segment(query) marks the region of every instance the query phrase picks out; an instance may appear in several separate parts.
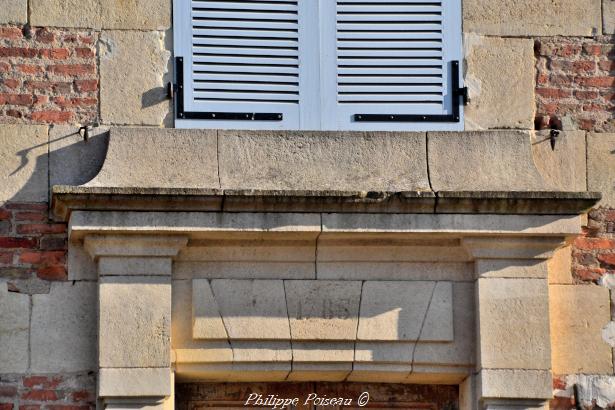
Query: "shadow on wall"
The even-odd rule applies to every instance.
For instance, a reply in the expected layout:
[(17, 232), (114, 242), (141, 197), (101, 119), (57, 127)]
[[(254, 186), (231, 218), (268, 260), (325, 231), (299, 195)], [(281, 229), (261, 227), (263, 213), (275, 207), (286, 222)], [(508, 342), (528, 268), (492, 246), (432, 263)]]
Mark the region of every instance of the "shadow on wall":
[(96, 176), (102, 167), (107, 150), (109, 138), (108, 130), (100, 128), (91, 131), (87, 140), (82, 136), (77, 127), (65, 126), (56, 126), (49, 128), (49, 134), (45, 135), (46, 126), (14, 125), (3, 138), (7, 143), (3, 149), (8, 150), (0, 154), (0, 181), (4, 180), (4, 187), (0, 189), (0, 202), (51, 202), (51, 187), (55, 185), (82, 185)]

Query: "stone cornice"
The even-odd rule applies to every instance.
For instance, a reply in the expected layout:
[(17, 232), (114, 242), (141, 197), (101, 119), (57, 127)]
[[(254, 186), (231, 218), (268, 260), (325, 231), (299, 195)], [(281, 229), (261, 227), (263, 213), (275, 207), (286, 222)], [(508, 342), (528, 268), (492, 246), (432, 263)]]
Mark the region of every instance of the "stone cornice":
[(583, 213), (592, 207), (601, 197), (599, 192), (498, 191), (451, 191), (433, 192), (339, 191), (331, 190), (313, 191), (291, 190), (234, 190), (187, 188), (144, 188), (69, 186), (53, 186), (53, 207), (55, 215), (59, 220), (67, 221), (74, 210), (145, 211), (258, 212), (318, 212), (359, 213), (486, 214), (523, 214), (568, 215)]

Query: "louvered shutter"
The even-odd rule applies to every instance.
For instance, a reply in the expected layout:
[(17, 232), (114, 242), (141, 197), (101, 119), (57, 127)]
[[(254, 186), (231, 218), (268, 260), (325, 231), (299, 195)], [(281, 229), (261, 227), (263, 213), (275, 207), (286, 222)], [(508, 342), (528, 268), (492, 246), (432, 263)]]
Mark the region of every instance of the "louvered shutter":
[(459, 98), (455, 94), (459, 87), (458, 61), (462, 58), (460, 0), (334, 0), (329, 3), (329, 14), (334, 16), (334, 41), (327, 42), (328, 54), (336, 56), (323, 62), (328, 77), (334, 79), (323, 91), (329, 94), (324, 99), (330, 103), (325, 112), (327, 116), (324, 121), (328, 129), (387, 130), (429, 130), (462, 129), (462, 114), (459, 110)]
[(174, 37), (178, 83), (184, 85), (178, 91), (178, 127), (256, 129), (341, 130), (453, 130), (462, 128), (463, 121), (456, 92), (459, 82), (458, 63), (461, 59), (461, 0), (174, 0)]
[(308, 3), (301, 0), (219, 0), (176, 0), (174, 11), (176, 61), (183, 86), (177, 94), (181, 98), (178, 117), (181, 126), (188, 127), (270, 129), (299, 129), (309, 125), (301, 122), (300, 99), (315, 93), (299, 93), (301, 81), (309, 80), (309, 75), (300, 76), (300, 71), (308, 68), (300, 66), (300, 51), (306, 54), (315, 53), (309, 49), (312, 41), (299, 39), (306, 36), (300, 28), (309, 26), (304, 20), (312, 15), (304, 8)]

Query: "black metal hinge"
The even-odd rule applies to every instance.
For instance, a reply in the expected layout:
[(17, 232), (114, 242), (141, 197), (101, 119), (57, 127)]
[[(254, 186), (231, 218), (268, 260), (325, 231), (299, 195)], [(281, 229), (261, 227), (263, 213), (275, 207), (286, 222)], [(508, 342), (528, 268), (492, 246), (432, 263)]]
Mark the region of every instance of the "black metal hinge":
[(283, 121), (283, 113), (260, 113), (238, 112), (193, 112), (184, 110), (184, 65), (183, 57), (175, 57), (175, 63), (176, 83), (169, 86), (169, 94), (175, 101), (176, 118), (190, 120), (229, 120), (252, 121)]
[(405, 114), (354, 114), (354, 121), (361, 122), (450, 122), (452, 123), (460, 121), (460, 104), (467, 105), (469, 100), (467, 87), (460, 87), (460, 65), (459, 61), (451, 61), (451, 68), (452, 102), (452, 114), (444, 115), (427, 115)]

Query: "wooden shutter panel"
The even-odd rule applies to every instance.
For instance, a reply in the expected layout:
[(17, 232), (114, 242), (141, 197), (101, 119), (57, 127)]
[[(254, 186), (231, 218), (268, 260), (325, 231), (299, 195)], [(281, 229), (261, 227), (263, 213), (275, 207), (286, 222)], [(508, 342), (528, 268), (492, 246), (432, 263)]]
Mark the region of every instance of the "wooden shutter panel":
[(335, 15), (335, 40), (328, 44), (334, 49), (328, 53), (336, 57), (325, 62), (327, 75), (335, 78), (335, 83), (330, 83), (327, 100), (336, 102), (327, 109), (326, 128), (333, 129), (386, 130), (462, 129), (461, 112), (458, 120), (451, 117), (454, 104), (459, 104), (459, 98), (454, 98), (459, 78), (453, 79), (456, 68), (454, 61), (461, 60), (460, 9), (460, 0), (334, 0), (330, 12)]
[(183, 67), (183, 104), (184, 118), (179, 112), (178, 118), (193, 121), (182, 121), (182, 126), (191, 127), (269, 129), (283, 128), (296, 130), (299, 126), (299, 0), (219, 0), (175, 0), (175, 53), (183, 58), (180, 62)]

